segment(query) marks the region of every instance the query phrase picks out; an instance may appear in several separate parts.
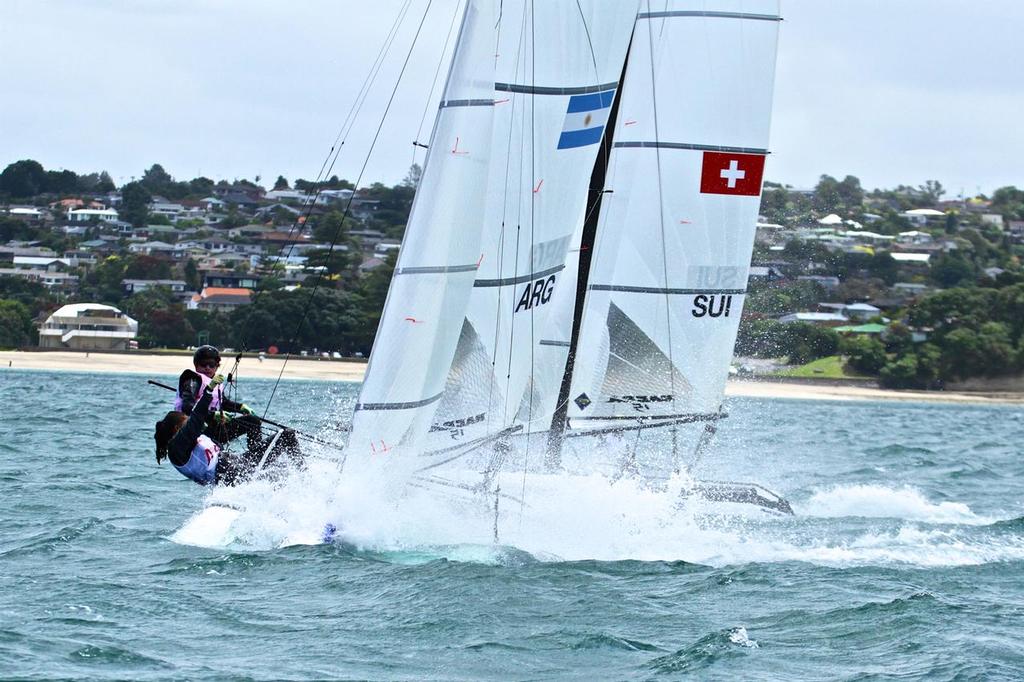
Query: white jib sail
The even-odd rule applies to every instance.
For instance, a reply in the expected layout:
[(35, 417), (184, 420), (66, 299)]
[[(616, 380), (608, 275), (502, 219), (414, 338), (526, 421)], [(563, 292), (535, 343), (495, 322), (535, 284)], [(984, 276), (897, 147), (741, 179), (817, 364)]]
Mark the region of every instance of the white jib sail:
[(483, 227), (492, 130), (494, 66), (494, 3), (490, 0), (468, 0), (450, 71), (430, 142), (429, 150), (353, 419), (352, 431), (347, 447), (348, 461), (401, 454), (415, 454), (439, 400), (452, 362), (480, 256), (480, 240)]
[(575, 428), (627, 423), (629, 419), (682, 419), (714, 415), (719, 411), (741, 314), (759, 206), (763, 166), (767, 151), (778, 23), (778, 3), (773, 0), (674, 1), (642, 4), (630, 53), (607, 183), (612, 194), (606, 194), (599, 223), (569, 401), (570, 424)]
[(587, 201), (588, 184), (621, 73), (636, 14), (637, 2), (556, 0), (539, 3), (519, 1), (503, 2), (496, 62), (495, 119), (486, 226), (480, 251), (481, 260), (445, 397), (431, 427), (431, 449), (472, 442), (507, 429), (519, 419), (530, 420), (530, 410), (520, 411), (524, 393), (538, 366), (536, 348), (557, 290), (574, 284), (575, 272), (565, 272), (566, 253)]

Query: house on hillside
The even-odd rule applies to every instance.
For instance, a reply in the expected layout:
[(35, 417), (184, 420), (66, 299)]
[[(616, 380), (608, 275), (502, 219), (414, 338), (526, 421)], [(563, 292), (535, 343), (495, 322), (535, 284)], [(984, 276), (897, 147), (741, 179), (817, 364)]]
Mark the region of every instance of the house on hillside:
[(945, 221), (945, 213), (936, 209), (926, 208), (920, 208), (918, 209), (912, 209), (904, 212), (900, 215), (913, 224), (922, 227), (928, 225), (930, 222)]
[(49, 316), (39, 327), (39, 346), (43, 348), (58, 348), (84, 350), (127, 350), (138, 334), (138, 322), (115, 307), (96, 303), (78, 303), (63, 306)]
[(75, 223), (86, 223), (95, 221), (104, 222), (112, 222), (118, 220), (118, 211), (111, 209), (75, 209), (67, 211), (67, 221)]
[(778, 321), (782, 323), (802, 322), (819, 326), (833, 327), (847, 324), (850, 320), (841, 313), (821, 312), (796, 312), (779, 317)]
[(251, 302), (251, 290), (244, 288), (224, 288), (207, 286), (199, 294), (195, 294), (189, 302), (187, 308), (192, 309), (227, 312), (242, 306), (247, 305)]

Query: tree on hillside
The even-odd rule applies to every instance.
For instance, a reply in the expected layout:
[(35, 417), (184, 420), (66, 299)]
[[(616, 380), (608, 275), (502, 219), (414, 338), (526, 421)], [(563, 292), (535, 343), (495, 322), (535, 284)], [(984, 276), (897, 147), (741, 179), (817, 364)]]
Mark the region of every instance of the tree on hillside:
[(215, 184), (211, 179), (202, 176), (193, 179), (189, 183), (189, 194), (199, 196), (204, 198), (212, 194)]
[(814, 209), (823, 213), (832, 213), (841, 210), (842, 206), (842, 197), (839, 190), (839, 182), (831, 176), (827, 175), (822, 175), (814, 190), (813, 205)]
[(930, 203), (934, 205), (940, 201), (941, 197), (945, 194), (945, 190), (939, 181), (935, 180), (928, 180), (925, 184), (920, 186), (919, 190)]
[(36, 161), (28, 159), (14, 162), (7, 166), (0, 175), (0, 193), (14, 199), (27, 199), (46, 191), (48, 177), (42, 165)]
[(174, 180), (172, 176), (166, 172), (161, 164), (153, 164), (148, 170), (144, 171), (142, 178), (139, 182), (150, 194), (162, 195), (166, 197), (174, 192), (169, 191)]
[(857, 209), (863, 204), (864, 194), (860, 181), (856, 176), (848, 175), (836, 186), (836, 191), (840, 199), (842, 206), (847, 212), (851, 212)]
[(283, 176), (279, 175), (273, 186), (273, 191), (287, 190), (290, 189), (289, 183), (287, 179)]
[(138, 343), (143, 347), (183, 347), (192, 343), (195, 337), (195, 332), (185, 316), (185, 308), (175, 300), (170, 290), (164, 287), (154, 287), (132, 295), (124, 301), (123, 308), (128, 314), (139, 321)]
[(34, 341), (36, 331), (32, 323), (32, 317), (27, 307), (19, 302), (6, 299), (0, 299), (0, 348), (17, 348), (29, 345)]
[(1017, 220), (1024, 220), (1024, 191), (1012, 186), (1008, 186), (997, 189), (993, 195), (991, 208), (995, 211), (1000, 213), (1006, 218)]
[(128, 279), (142, 279), (146, 280), (171, 279), (171, 266), (166, 260), (152, 256), (140, 254), (126, 257), (124, 263), (123, 278)]
[(151, 201), (151, 195), (141, 183), (137, 181), (124, 185), (121, 190), (122, 202), (118, 211), (120, 219), (130, 222), (133, 226), (140, 227), (146, 225), (149, 214), (148, 206)]

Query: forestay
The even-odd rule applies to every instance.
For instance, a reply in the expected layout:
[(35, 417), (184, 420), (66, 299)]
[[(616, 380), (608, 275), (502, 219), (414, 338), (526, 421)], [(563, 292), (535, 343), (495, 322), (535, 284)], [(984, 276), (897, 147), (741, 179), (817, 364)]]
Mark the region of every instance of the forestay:
[(352, 433), (347, 448), (349, 461), (397, 450), (417, 451), (439, 401), (462, 328), (462, 322), (476, 274), (487, 192), (486, 186), (491, 153), (493, 105), (495, 3), (488, 0), (469, 0), (430, 143), (429, 150), (353, 419)]
[(604, 196), (576, 353), (568, 409), (571, 427), (582, 429), (662, 421), (714, 419), (718, 415), (743, 304), (759, 205), (763, 165), (767, 151), (779, 8), (774, 0), (675, 1), (643, 4), (631, 47), (606, 184), (611, 193)]

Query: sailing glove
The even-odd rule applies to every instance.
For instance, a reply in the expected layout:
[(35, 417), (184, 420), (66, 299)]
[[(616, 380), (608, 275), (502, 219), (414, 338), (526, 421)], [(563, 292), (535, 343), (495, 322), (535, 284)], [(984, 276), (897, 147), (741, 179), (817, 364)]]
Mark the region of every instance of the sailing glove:
[(211, 380), (207, 386), (206, 389), (207, 392), (213, 392), (215, 388), (224, 382), (224, 377), (220, 374), (216, 374)]
[(243, 403), (239, 408), (239, 412), (245, 415), (254, 416), (256, 412), (252, 408), (247, 405)]

